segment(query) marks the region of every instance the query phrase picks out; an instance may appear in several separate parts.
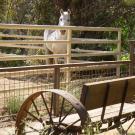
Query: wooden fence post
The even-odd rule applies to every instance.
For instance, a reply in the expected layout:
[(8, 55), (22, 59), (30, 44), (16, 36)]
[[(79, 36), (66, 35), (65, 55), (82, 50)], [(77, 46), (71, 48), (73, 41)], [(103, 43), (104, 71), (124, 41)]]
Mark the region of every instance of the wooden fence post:
[[(56, 66), (54, 69), (54, 89), (59, 89), (60, 87), (60, 67)], [(53, 99), (54, 103), (53, 101), (54, 113), (54, 114), (56, 117), (59, 113), (59, 96), (54, 94), (53, 97), (54, 97)]]
[[(121, 30), (122, 29), (118, 30), (118, 37), (117, 50), (118, 52), (117, 57), (117, 61), (119, 61), (121, 56)], [(116, 73), (117, 76), (120, 77), (120, 66), (121, 65), (117, 66)]]
[[(68, 39), (67, 48), (67, 58), (66, 63), (70, 63), (71, 61), (71, 51), (72, 37), (72, 31), (73, 30), (69, 29), (67, 31), (67, 41)], [(71, 78), (70, 74), (71, 76), (70, 70), (71, 69), (67, 68), (66, 75), (66, 90), (68, 90), (68, 86), (71, 79)]]
[(134, 68), (135, 60), (135, 56), (134, 58), (135, 54), (134, 55), (135, 51), (135, 41), (130, 41), (129, 47), (130, 49), (130, 68), (129, 72), (130, 76), (134, 75)]

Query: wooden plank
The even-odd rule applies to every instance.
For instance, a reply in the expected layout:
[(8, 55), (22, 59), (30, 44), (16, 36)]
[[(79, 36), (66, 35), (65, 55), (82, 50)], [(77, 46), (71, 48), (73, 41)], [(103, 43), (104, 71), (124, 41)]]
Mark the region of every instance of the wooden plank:
[(128, 77), (120, 78), (116, 79), (108, 80), (98, 82), (88, 83), (84, 84), (90, 86), (91, 86), (99, 84), (108, 83), (109, 83), (117, 81), (121, 81), (126, 80), (135, 79), (135, 76), (130, 76)]
[(65, 57), (68, 55), (64, 54), (54, 54), (52, 55), (33, 55), (29, 56), (25, 55), (16, 55), (4, 56), (0, 56), (0, 61), (7, 61), (20, 60), (30, 60), (43, 59), (41, 60), (49, 58), (56, 58)]
[[(109, 106), (106, 108), (105, 117), (103, 118), (107, 119), (111, 119), (118, 116), (119, 114), (120, 104), (117, 104)], [(88, 113), (91, 118), (92, 122), (102, 121), (101, 120), (102, 108), (98, 108), (90, 111), (88, 111)], [(129, 115), (133, 112), (135, 112), (135, 104), (131, 104), (125, 103), (124, 106), (122, 114), (122, 118)]]
[(11, 44), (32, 44), (33, 45), (37, 44), (41, 45), (39, 44), (52, 43), (57, 43), (59, 46), (59, 43), (67, 43), (70, 41), (64, 40), (57, 40), (53, 41), (47, 40), (49, 41), (39, 40), (0, 40), (0, 44), (5, 44), (3, 45), (8, 44), (8, 45)]
[(130, 75), (134, 75), (134, 71), (135, 63), (135, 54), (134, 56), (135, 50), (135, 42), (130, 42), (130, 47), (129, 45), (130, 49), (130, 61), (131, 59), (130, 67)]
[(99, 53), (102, 52), (100, 53), (105, 52), (115, 52), (113, 51), (108, 51), (96, 50), (88, 50), (76, 48), (77, 49), (71, 49), (72, 52), (79, 53)]
[[(128, 94), (126, 98), (126, 102), (132, 101), (133, 103), (133, 98), (135, 101), (135, 96), (134, 98), (135, 93), (134, 88), (135, 90), (135, 86), (134, 84), (135, 80), (135, 76), (131, 77), (127, 77), (119, 79), (115, 79), (111, 80), (103, 81), (98, 82), (90, 83), (85, 84), (82, 91), (82, 95), (81, 100), (84, 104), (87, 110), (90, 110), (98, 108), (103, 107), (103, 103), (105, 98), (106, 88), (107, 88), (107, 84), (109, 84), (109, 93), (107, 103), (107, 105), (111, 105), (119, 103), (121, 103), (121, 101), (123, 93), (125, 86), (126, 80), (128, 80)], [(85, 99), (84, 97), (85, 94)], [(97, 99), (96, 101), (95, 98)], [(97, 98), (95, 97), (99, 97)]]
[(10, 48), (8, 47), (13, 48), (19, 48), (32, 49), (41, 49), (45, 50), (45, 47), (37, 46), (29, 45), (25, 46), (27, 45), (20, 45), (16, 44), (18, 45), (14, 44), (10, 43), (12, 44), (0, 44), (0, 47), (6, 47)]
[(60, 30), (69, 29), (73, 30), (86, 31), (116, 31), (116, 32), (120, 30), (120, 28), (108, 27), (93, 27), (77, 26), (66, 26), (50, 25), (37, 25), (21, 24), (7, 24), (1, 23), (0, 25), (0, 29), (25, 29), (34, 30), (38, 30), (53, 29), (62, 29)]
[(72, 40), (72, 44), (84, 44), (82, 43), (89, 44), (117, 44), (122, 41), (119, 40), (115, 40), (105, 39), (93, 39), (79, 38), (73, 38)]
[(107, 51), (109, 52), (101, 52), (97, 53), (99, 52), (95, 53), (82, 53), (76, 54), (78, 53), (72, 53), (72, 57), (78, 57), (91, 56), (103, 56), (116, 55), (118, 54), (118, 52), (114, 52), (110, 51), (111, 52)]
[(33, 36), (27, 35), (23, 35), (9, 34), (1, 34), (0, 32), (0, 37), (6, 37), (15, 38), (19, 38), (32, 39), (40, 39), (40, 40), (44, 38), (41, 36)]
[[(67, 56), (66, 63), (70, 63), (71, 61), (71, 51), (72, 37), (72, 31), (70, 30), (68, 30), (68, 34), (67, 38), (69, 42), (67, 45)], [(71, 79), (70, 69), (68, 67), (67, 69), (66, 78), (66, 82), (69, 83)], [(67, 90), (69, 89), (67, 88), (66, 88)], [(68, 87), (68, 86), (67, 85), (67, 87)]]
[[(117, 43), (117, 50), (119, 53), (117, 55), (117, 61), (120, 60), (121, 56), (121, 31), (120, 29), (118, 32), (118, 39), (120, 42)], [(120, 67), (118, 65), (117, 70), (117, 76), (120, 76)]]
[[(9, 44), (34, 44), (32, 45), (36, 44), (40, 44), (51, 43), (58, 43), (56, 44), (61, 43), (68, 43), (71, 41), (65, 40), (57, 40), (53, 41), (49, 40), (46, 41), (42, 40), (0, 40), (0, 44), (4, 44), (2, 45)], [(77, 40), (73, 38), (71, 42), (73, 44), (84, 44), (82, 43), (89, 44), (112, 44), (112, 43), (116, 44), (120, 42), (119, 40), (108, 40), (104, 39), (106, 40), (100, 39), (77, 39)]]

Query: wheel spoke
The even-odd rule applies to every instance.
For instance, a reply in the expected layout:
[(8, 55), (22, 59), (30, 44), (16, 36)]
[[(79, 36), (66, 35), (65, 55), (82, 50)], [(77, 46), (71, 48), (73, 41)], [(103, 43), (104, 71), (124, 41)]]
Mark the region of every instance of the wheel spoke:
[(79, 119), (77, 120), (71, 124), (66, 127), (67, 130), (70, 126), (72, 126), (81, 120)]
[(42, 118), (41, 119), (40, 114), (38, 109), (34, 101), (32, 100), (34, 99), (31, 100), (37, 113), (40, 120), (44, 128), (45, 125)]
[(81, 120), (79, 119), (77, 120), (71, 124), (66, 127), (65, 127), (64, 131), (61, 131), (63, 132), (59, 135), (65, 135), (62, 133), (66, 133), (68, 128), (72, 126)]
[(51, 104), (50, 113), (52, 116), (52, 112), (53, 104), (54, 94), (52, 92), (51, 97)]
[(44, 135), (48, 135), (48, 130), (52, 128), (48, 127), (48, 128), (44, 130), (39, 134)]
[(42, 121), (30, 112), (26, 110), (25, 110), (28, 114), (34, 118), (41, 123)]
[(57, 126), (57, 129), (60, 125), (71, 112), (73, 110), (73, 106), (69, 111), (62, 119)]
[(54, 125), (51, 114), (48, 107), (45, 99), (43, 95), (43, 93), (41, 93), (41, 96), (43, 100), (43, 102), (46, 108), (50, 118), (50, 120), (52, 124), (53, 125)]
[(37, 113), (39, 117), (39, 112), (35, 103), (33, 100), (34, 99), (31, 100)]
[[(25, 125), (36, 132), (40, 133), (38, 132), (40, 131), (36, 129), (31, 126), (24, 121), (22, 121)], [(27, 131), (24, 133), (29, 133), (33, 131)]]
[(65, 99), (66, 98), (63, 98), (61, 108), (59, 119), (59, 123), (61, 120), (61, 118), (63, 110)]
[[(31, 126), (27, 124), (25, 125), (30, 128), (36, 132), (40, 133), (39, 132), (39, 131)], [(28, 132), (33, 132), (31, 131), (30, 131)]]
[(54, 131), (53, 131), (48, 135), (54, 135), (52, 134), (56, 132)]

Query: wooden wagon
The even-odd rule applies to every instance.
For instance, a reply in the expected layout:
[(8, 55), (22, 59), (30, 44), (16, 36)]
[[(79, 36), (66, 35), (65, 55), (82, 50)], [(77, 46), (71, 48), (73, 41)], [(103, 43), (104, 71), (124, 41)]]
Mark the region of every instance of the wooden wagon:
[[(26, 99), (21, 107), (20, 111), (18, 113), (16, 123), (16, 134), (19, 135), (24, 134), (28, 134), (33, 133), (31, 134), (50, 135), (66, 135), (89, 134), (94, 134), (98, 132), (102, 132), (116, 128), (122, 135), (127, 133), (129, 129), (134, 122), (135, 110), (134, 97), (135, 99), (135, 76), (123, 78), (104, 81), (84, 84), (82, 89), (80, 101), (66, 91), (55, 89), (46, 90), (37, 92), (33, 94)], [(54, 111), (55, 97), (59, 97), (59, 102), (57, 102), (57, 112)], [(128, 126), (125, 130), (122, 125), (126, 122), (132, 119), (132, 122)]]

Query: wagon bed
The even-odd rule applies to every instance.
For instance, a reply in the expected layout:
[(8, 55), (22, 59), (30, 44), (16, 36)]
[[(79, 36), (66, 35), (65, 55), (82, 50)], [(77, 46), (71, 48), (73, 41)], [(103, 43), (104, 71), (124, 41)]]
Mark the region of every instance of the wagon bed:
[[(26, 99), (21, 108), (17, 116), (16, 127), (17, 127), (16, 134), (20, 135), (20, 133), (27, 132), (24, 123), (28, 123), (29, 125), (27, 129), (31, 132), (44, 133), (57, 135), (58, 134), (80, 134), (83, 130), (88, 125), (92, 126), (92, 132), (94, 133), (98, 132), (102, 132), (117, 128), (121, 134), (127, 134), (128, 130), (134, 122), (135, 110), (135, 106), (134, 102), (135, 96), (135, 76), (129, 77), (118, 79), (103, 81), (92, 83), (87, 83), (83, 85), (80, 101), (78, 100), (70, 94), (64, 91), (55, 89), (36, 92)], [(51, 93), (52, 96), (50, 106), (46, 107), (47, 112), (49, 117), (47, 119), (44, 115), (42, 119), (39, 111), (36, 105), (36, 101), (37, 97), (41, 96), (45, 107), (48, 101), (43, 100), (48, 98), (45, 97), (46, 93)], [(34, 129), (30, 129), (30, 124), (28, 119), (25, 118), (30, 115), (34, 119), (38, 121), (43, 127), (37, 131)], [(57, 113), (53, 112), (55, 99), (57, 97), (59, 97), (59, 101), (57, 105)], [(122, 124), (133, 118), (133, 121), (129, 125), (127, 129), (123, 128)], [(30, 112), (30, 107), (33, 106), (36, 111), (36, 115)], [(72, 108), (67, 108), (64, 105), (66, 101), (70, 104)], [(71, 113), (72, 109), (76, 110)], [(85, 131), (84, 134), (88, 134)], [(62, 112), (66, 112), (65, 114)], [(45, 127), (49, 127), (48, 129)]]

